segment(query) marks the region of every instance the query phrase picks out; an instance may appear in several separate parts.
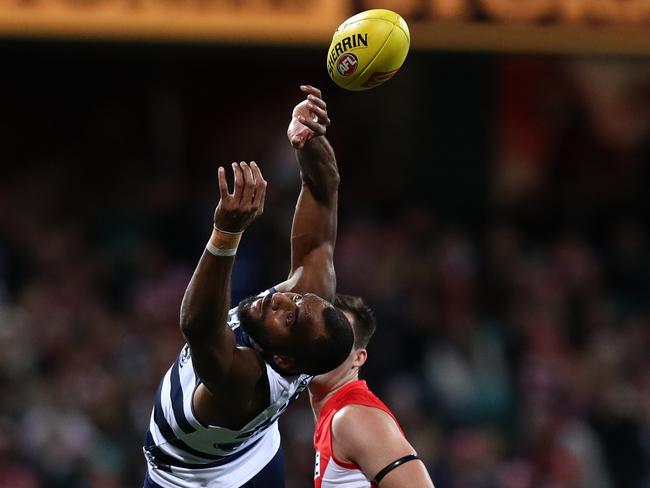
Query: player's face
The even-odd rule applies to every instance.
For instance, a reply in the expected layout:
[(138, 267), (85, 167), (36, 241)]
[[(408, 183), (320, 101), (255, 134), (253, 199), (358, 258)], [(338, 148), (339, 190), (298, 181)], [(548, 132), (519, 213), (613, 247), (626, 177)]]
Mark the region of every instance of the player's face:
[(278, 292), (259, 298), (247, 299), (241, 302), (238, 308), (239, 316), (242, 326), (252, 339), (267, 352), (272, 353), (292, 354), (292, 352), (302, 347), (307, 341), (312, 340), (324, 333), (325, 328), (323, 316), (323, 309), (331, 306), (328, 302), (313, 294), (307, 294), (303, 295), (290, 292)]

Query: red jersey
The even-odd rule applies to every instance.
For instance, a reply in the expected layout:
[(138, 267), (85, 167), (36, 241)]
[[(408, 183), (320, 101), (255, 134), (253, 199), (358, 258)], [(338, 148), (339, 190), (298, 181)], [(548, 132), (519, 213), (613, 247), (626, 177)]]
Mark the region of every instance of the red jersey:
[(354, 404), (376, 408), (382, 410), (390, 415), (399, 427), (399, 424), (390, 410), (382, 401), (369, 390), (365, 380), (358, 380), (347, 384), (338, 391), (326, 402), (321, 411), (317, 423), (314, 436), (314, 446), (316, 453), (314, 477), (314, 488), (334, 488), (338, 487), (353, 488), (373, 488), (377, 486), (366, 477), (357, 464), (344, 462), (335, 458), (332, 447), (331, 425), (334, 415), (346, 405)]

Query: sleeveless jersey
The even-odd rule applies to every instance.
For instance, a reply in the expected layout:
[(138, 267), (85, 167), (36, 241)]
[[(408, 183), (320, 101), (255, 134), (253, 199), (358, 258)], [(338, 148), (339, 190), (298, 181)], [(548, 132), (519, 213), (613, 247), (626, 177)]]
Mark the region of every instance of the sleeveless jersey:
[(365, 380), (358, 380), (347, 384), (343, 387), (330, 398), (323, 407), (317, 422), (314, 437), (314, 447), (316, 452), (314, 476), (314, 488), (376, 488), (377, 486), (366, 477), (357, 464), (344, 462), (336, 459), (333, 453), (331, 429), (332, 420), (335, 414), (346, 405), (354, 404), (376, 408), (382, 410), (390, 415), (399, 427), (396, 418), (385, 404), (369, 390)]
[[(148, 464), (148, 474), (152, 481), (165, 488), (196, 488), (200, 487), (219, 488), (236, 488), (250, 480), (272, 460), (280, 445), (280, 436), (276, 420), (294, 399), (306, 388), (312, 377), (308, 375), (282, 376), (266, 364), (270, 402), (269, 406), (240, 430), (232, 430), (217, 426), (204, 425), (195, 417), (192, 402), (193, 394), (200, 381), (194, 370), (189, 346), (185, 345), (176, 360), (164, 376), (155, 395), (155, 401), (143, 450)], [(251, 347), (250, 340), (239, 324), (236, 308), (229, 311), (228, 324), (234, 331), (237, 345)], [(270, 290), (260, 295), (265, 296)]]

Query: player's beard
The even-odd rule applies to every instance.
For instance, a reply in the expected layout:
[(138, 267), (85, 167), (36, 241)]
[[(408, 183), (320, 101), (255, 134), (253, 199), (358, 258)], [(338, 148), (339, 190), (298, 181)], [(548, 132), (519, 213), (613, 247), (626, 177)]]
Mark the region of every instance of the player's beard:
[(251, 307), (254, 301), (260, 297), (258, 296), (252, 296), (240, 301), (237, 308), (237, 312), (241, 326), (248, 336), (259, 346), (264, 349), (267, 345), (267, 335), (263, 325), (264, 314), (260, 319), (256, 318), (251, 315)]

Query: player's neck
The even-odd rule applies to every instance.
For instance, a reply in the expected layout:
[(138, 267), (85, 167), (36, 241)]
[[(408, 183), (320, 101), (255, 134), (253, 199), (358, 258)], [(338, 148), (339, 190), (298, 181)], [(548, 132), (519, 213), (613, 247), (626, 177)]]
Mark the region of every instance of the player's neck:
[(350, 383), (358, 380), (358, 371), (352, 376), (347, 376), (342, 378), (326, 389), (324, 388), (310, 388), (309, 391), (312, 409), (317, 420), (322, 409), (329, 399), (330, 399), (345, 386)]

